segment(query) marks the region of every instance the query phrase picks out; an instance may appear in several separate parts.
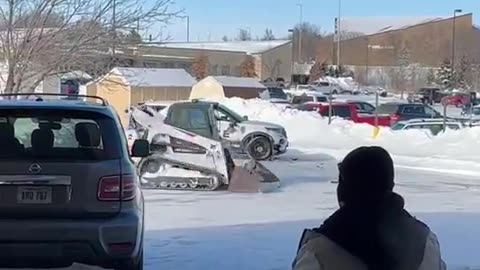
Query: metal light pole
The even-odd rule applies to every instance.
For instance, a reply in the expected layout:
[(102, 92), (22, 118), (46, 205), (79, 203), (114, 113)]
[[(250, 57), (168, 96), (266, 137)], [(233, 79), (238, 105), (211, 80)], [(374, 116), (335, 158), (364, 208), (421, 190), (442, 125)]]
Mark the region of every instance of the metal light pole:
[(186, 29), (187, 39), (187, 43), (190, 42), (190, 18), (187, 14), (186, 16), (179, 17), (185, 19), (186, 19)]
[(302, 34), (303, 28), (302, 30), (303, 14), (303, 5), (300, 3), (295, 4), (299, 7), (299, 25), (298, 34), (299, 32), (298, 39), (298, 57), (297, 57), (300, 63), (302, 59), (302, 54), (301, 56), (302, 50)]
[(452, 74), (454, 74), (455, 68), (455, 51), (456, 31), (456, 17), (457, 13), (461, 13), (463, 11), (460, 9), (455, 9), (453, 15), (453, 20), (452, 39), (452, 50), (451, 55), (452, 59), (451, 60), (451, 64)]
[(366, 75), (365, 80), (366, 80), (365, 82), (368, 86), (369, 72), (369, 52), (370, 48), (369, 39), (370, 38), (366, 37), (366, 68), (365, 77)]
[(337, 40), (337, 69), (339, 68), (340, 64), (340, 60), (341, 52), (340, 54), (341, 48), (340, 50), (341, 32), (341, 0), (338, 0), (338, 9), (337, 28), (338, 33)]
[(290, 84), (294, 83), (293, 82), (294, 68), (294, 51), (293, 40), (295, 29), (289, 29), (288, 32), (291, 33), (292, 33), (291, 50), (291, 65)]
[[(339, 70), (340, 64), (340, 49), (341, 29), (341, 0), (339, 0), (338, 5), (338, 9), (337, 28), (337, 32), (338, 30), (337, 37), (337, 70)], [(332, 107), (332, 90), (330, 86), (329, 97), (329, 101), (328, 120), (329, 118), (328, 123), (331, 124), (332, 114), (333, 114)]]

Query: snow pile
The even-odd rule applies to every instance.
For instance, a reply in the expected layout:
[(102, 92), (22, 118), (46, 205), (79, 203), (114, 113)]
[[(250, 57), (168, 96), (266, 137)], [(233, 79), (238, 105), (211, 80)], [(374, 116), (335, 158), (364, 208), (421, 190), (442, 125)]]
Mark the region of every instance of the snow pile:
[(356, 124), (352, 122), (340, 119), (335, 119), (332, 124), (328, 126), (328, 120), (313, 112), (304, 112), (281, 107), (263, 100), (245, 100), (237, 98), (215, 100), (225, 105), (240, 114), (248, 116), (252, 120), (266, 121), (279, 124), (285, 127), (292, 147), (300, 150), (325, 149), (347, 150), (363, 145), (379, 145), (389, 150), (393, 155), (463, 160), (480, 160), (478, 156), (480, 149), (480, 127), (463, 129), (459, 131), (449, 131), (438, 136), (433, 137), (421, 130), (392, 131), (388, 128), (381, 128), (379, 135), (375, 140), (373, 136), (373, 127), (367, 124)]
[(339, 85), (343, 90), (349, 90), (351, 91), (356, 90), (358, 89), (358, 85), (352, 77), (341, 77), (337, 78), (328, 76), (326, 76), (322, 78), (321, 81), (326, 81), (330, 83)]

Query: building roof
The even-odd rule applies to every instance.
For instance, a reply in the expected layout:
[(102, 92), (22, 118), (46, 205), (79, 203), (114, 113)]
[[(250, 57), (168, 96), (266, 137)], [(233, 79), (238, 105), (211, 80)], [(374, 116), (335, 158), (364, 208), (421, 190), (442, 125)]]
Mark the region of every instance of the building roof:
[(160, 44), (150, 44), (145, 46), (163, 47), (166, 48), (188, 49), (207, 50), (225, 51), (236, 52), (244, 52), (248, 54), (255, 54), (262, 53), (269, 50), (286, 44), (290, 42), (290, 40), (273, 40), (271, 41), (241, 41), (219, 42), (176, 42)]
[[(439, 21), (452, 18), (449, 16), (423, 16), (401, 17), (347, 17), (341, 19), (341, 29), (343, 34), (344, 30), (346, 32), (356, 33), (365, 35), (369, 35), (395, 30), (405, 29), (406, 28), (421, 24)], [(470, 14), (463, 14), (456, 17), (472, 15)]]
[(124, 77), (126, 85), (141, 87), (190, 87), (194, 85), (196, 81), (192, 76), (183, 69), (152, 68), (127, 68), (120, 67), (112, 69), (112, 73)]
[(262, 89), (267, 88), (262, 84), (255, 78), (241, 77), (219, 76), (209, 76), (218, 82), (223, 86), (226, 87), (247, 88), (260, 88)]

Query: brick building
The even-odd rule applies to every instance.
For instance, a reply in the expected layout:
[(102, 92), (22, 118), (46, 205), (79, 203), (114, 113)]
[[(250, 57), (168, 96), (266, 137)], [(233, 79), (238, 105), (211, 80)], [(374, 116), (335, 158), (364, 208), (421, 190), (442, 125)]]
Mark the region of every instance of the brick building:
[[(425, 66), (438, 67), (445, 58), (451, 58), (452, 50), (453, 25), (455, 20), (455, 59), (457, 64), (464, 55), (475, 62), (480, 62), (480, 30), (473, 25), (472, 14), (466, 14), (452, 18), (435, 18), (411, 25), (392, 27), (386, 27), (376, 32), (349, 39), (344, 39), (340, 41), (341, 63), (345, 65), (360, 66), (397, 66), (403, 55), (408, 54), (409, 63), (416, 63)], [(316, 61), (336, 64), (336, 55), (337, 45), (333, 37), (329, 36), (318, 41)]]

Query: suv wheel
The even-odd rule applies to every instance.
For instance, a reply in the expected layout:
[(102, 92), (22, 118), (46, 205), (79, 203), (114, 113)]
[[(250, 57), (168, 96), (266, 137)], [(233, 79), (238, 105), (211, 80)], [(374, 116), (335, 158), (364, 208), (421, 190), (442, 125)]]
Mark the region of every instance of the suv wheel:
[(247, 145), (247, 150), (250, 156), (255, 160), (265, 160), (269, 159), (272, 155), (272, 147), (271, 143), (269, 139), (263, 136), (259, 136), (252, 139)]
[(143, 270), (143, 263), (144, 265), (143, 256), (143, 248), (141, 249), (139, 257), (124, 261), (121, 261), (118, 266), (113, 269), (117, 270)]

